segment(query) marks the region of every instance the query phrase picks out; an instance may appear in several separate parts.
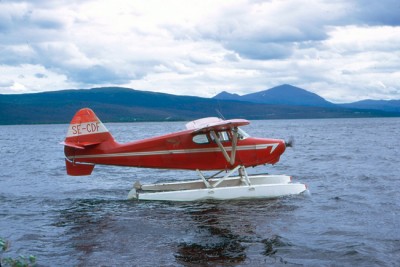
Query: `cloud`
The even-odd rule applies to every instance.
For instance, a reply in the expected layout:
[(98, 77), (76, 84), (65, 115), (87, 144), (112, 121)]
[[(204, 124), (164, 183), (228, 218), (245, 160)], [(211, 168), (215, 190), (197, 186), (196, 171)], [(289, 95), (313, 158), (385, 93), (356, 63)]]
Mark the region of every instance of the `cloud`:
[[(247, 5), (233, 5), (220, 10), (213, 16), (209, 17), (205, 24), (197, 25), (197, 32), (188, 32), (196, 38), (213, 40), (221, 43), (226, 49), (236, 52), (243, 57), (260, 60), (278, 58), (278, 59), (285, 58), (290, 56), (295, 43), (307, 41), (307, 42), (324, 40), (328, 37), (324, 27), (332, 22), (340, 16), (338, 11), (343, 7), (340, 5), (334, 6), (330, 4), (319, 1), (315, 1), (309, 2), (307, 6), (298, 1), (268, 1)], [(314, 12), (320, 9), (325, 12)], [(312, 4), (313, 8), (309, 8)]]
[(8, 88), (10, 87), (15, 83), (11, 80), (0, 80), (0, 88)]
[(258, 91), (284, 83), (290, 83), (320, 94), (330, 100), (342, 102), (374, 97), (387, 98), (400, 98), (398, 86), (400, 64), (399, 57), (400, 15), (398, 1), (388, 0), (373, 2), (361, 0), (351, 1), (296, 0), (276, 1), (255, 1), (247, 0), (227, 1), (153, 0), (145, 1), (125, 0), (105, 1), (65, 1), (4, 1), (0, 2), (0, 81), (0, 93), (42, 91), (66, 88), (84, 88), (113, 85), (129, 86), (137, 89), (203, 96), (212, 96), (223, 90), (241, 94)]
[(23, 44), (18, 44), (16, 45), (0, 45), (0, 49), (1, 55), (0, 60), (0, 64), (7, 65), (16, 65), (30, 62), (32, 58), (36, 57), (35, 56), (35, 51), (29, 45)]
[(123, 84), (129, 82), (129, 78), (125, 77), (125, 79), (121, 77), (111, 69), (105, 67), (100, 65), (95, 65), (87, 68), (83, 68), (78, 71), (72, 71), (68, 74), (68, 78), (74, 81), (78, 81), (84, 84), (103, 84), (101, 83), (109, 84), (107, 83), (116, 84)]
[(76, 84), (68, 83), (65, 75), (54, 72), (50, 70), (46, 69), (42, 66), (38, 65), (26, 64), (16, 66), (12, 66), (0, 65), (0, 93), (18, 93), (31, 92), (50, 91), (69, 88), (76, 88)]
[(354, 18), (362, 23), (376, 26), (383, 25), (396, 26), (400, 26), (400, 2), (396, 0), (374, 1), (363, 0), (355, 1), (354, 8)]
[(66, 38), (62, 34), (67, 28), (74, 18), (74, 14), (70, 10), (62, 8), (49, 9), (45, 9), (35, 6), (34, 3), (19, 1), (21, 2), (14, 2), (2, 1), (0, 4), (0, 35), (2, 44), (20, 45), (22, 44), (39, 42), (44, 40), (46, 41), (58, 39), (59, 41)]
[(38, 73), (34, 74), (35, 77), (41, 79), (49, 77), (45, 74), (41, 73)]
[(243, 57), (251, 59), (265, 60), (270, 59), (280, 59), (289, 57), (292, 53), (293, 49), (293, 44), (275, 43), (252, 42), (248, 41), (231, 41), (225, 45), (227, 49), (234, 51)]

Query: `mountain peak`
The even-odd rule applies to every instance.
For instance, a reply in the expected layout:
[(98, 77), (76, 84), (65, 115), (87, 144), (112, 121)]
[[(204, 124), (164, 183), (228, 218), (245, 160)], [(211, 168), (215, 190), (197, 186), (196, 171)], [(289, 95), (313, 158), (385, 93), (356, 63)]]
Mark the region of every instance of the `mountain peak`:
[(223, 91), (221, 92), (212, 98), (215, 98), (213, 99), (229, 100), (236, 100), (241, 97), (237, 94), (233, 94), (225, 91)]
[(276, 105), (286, 105), (307, 106), (330, 107), (334, 105), (327, 101), (318, 95), (301, 88), (288, 84), (284, 84), (265, 90), (259, 92), (248, 94), (241, 96), (235, 94), (231, 94), (226, 92), (222, 92), (213, 98), (231, 100), (235, 100), (251, 102), (258, 103)]

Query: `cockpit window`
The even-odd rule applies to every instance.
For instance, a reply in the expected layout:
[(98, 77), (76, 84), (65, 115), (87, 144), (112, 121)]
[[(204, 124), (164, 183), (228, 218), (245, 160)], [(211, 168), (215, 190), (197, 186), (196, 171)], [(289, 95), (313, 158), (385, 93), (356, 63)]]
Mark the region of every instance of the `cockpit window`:
[[(223, 131), (219, 132), (216, 132), (216, 133), (219, 138), (221, 142), (226, 142), (230, 140), (230, 137), (228, 133), (229, 132)], [(211, 139), (215, 142), (214, 138), (212, 134), (210, 134)]]
[[(205, 134), (200, 134), (194, 135), (192, 139), (194, 143), (199, 144), (206, 144), (210, 143), (210, 141), (209, 136), (211, 138), (211, 141), (215, 141), (212, 134), (209, 135)], [(231, 132), (225, 131), (218, 131), (220, 132), (216, 132), (216, 133), (219, 138), (221, 142), (226, 142), (231, 140)], [(249, 137), (251, 136), (248, 134), (243, 130), (239, 128), (238, 129), (238, 138), (239, 140), (243, 140)]]
[(206, 134), (197, 134), (199, 135), (195, 135), (192, 140), (193, 140), (194, 143), (201, 144), (205, 144), (209, 143), (209, 141)]
[(219, 135), (221, 142), (229, 141), (230, 138), (229, 137), (228, 133), (224, 131), (223, 132), (219, 132)]

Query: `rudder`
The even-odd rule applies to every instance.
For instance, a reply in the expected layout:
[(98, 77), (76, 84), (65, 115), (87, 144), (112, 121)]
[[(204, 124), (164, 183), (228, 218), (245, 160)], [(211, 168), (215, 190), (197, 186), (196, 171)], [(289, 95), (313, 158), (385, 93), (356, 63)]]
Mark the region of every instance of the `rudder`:
[(66, 146), (75, 147), (73, 148), (83, 149), (87, 146), (98, 144), (113, 138), (107, 129), (92, 110), (88, 108), (83, 108), (77, 112), (71, 121), (68, 129), (67, 136), (63, 144)]
[(74, 159), (76, 154), (86, 149), (100, 144), (107, 141), (114, 141), (112, 136), (104, 125), (90, 108), (83, 108), (76, 113), (70, 123), (66, 137), (62, 144), (64, 145), (65, 161), (68, 175), (90, 175), (94, 167), (94, 163), (82, 162), (78, 162)]

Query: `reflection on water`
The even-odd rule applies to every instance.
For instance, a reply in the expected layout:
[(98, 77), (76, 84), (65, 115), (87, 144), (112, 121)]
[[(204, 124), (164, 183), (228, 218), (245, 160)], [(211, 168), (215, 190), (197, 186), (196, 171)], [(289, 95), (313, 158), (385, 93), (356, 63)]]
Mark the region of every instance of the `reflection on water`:
[(233, 201), (228, 203), (220, 202), (206, 202), (195, 207), (187, 208), (185, 213), (189, 214), (196, 227), (192, 230), (193, 235), (191, 240), (179, 243), (175, 256), (178, 262), (185, 264), (189, 263), (202, 266), (255, 264), (254, 253), (259, 254), (255, 257), (261, 258), (266, 257), (262, 262), (277, 263), (275, 262), (287, 263), (281, 257), (275, 255), (278, 249), (288, 246), (291, 244), (278, 235), (272, 233), (267, 223), (259, 224), (260, 221), (268, 222), (272, 222), (279, 218), (284, 217), (287, 212), (293, 211), (298, 207), (289, 204), (282, 199), (274, 200), (260, 200), (256, 202), (249, 200)]
[(83, 261), (96, 251), (101, 244), (95, 241), (106, 231), (107, 231), (112, 221), (112, 217), (104, 211), (104, 204), (108, 201), (92, 200), (78, 200), (72, 202), (70, 208), (61, 211), (59, 221), (54, 225), (58, 227), (64, 227), (68, 229), (72, 236), (70, 240), (74, 250), (79, 252), (79, 256), (78, 260)]
[[(64, 228), (80, 265), (104, 264), (109, 265), (113, 257), (115, 263), (127, 262), (143, 266), (171, 264), (201, 266), (240, 265), (254, 263), (254, 257), (264, 258), (263, 262), (285, 262), (280, 256), (276, 256), (277, 250), (286, 246), (290, 246), (289, 242), (284, 241), (282, 237), (273, 233), (268, 224), (287, 216), (289, 211), (295, 210), (296, 206), (291, 205), (283, 199), (269, 200), (262, 200), (257, 203), (247, 200), (227, 202), (215, 202), (211, 201), (196, 203), (151, 202), (139, 201), (111, 200), (99, 200), (81, 199), (71, 201), (70, 206), (60, 212), (59, 217), (54, 226)], [(139, 260), (146, 252), (149, 256), (149, 264), (144, 263)], [(169, 259), (164, 257), (170, 255)], [(115, 260), (119, 258), (124, 260)]]
[[(229, 224), (223, 222), (219, 219), (227, 211), (217, 206), (190, 212), (189, 213), (197, 224), (197, 233), (196, 240), (191, 242), (183, 242), (179, 244), (177, 253), (175, 255), (176, 259), (181, 262), (200, 264), (202, 265), (220, 263), (238, 263), (246, 260), (245, 247), (241, 242), (244, 238), (239, 235), (232, 232)], [(244, 227), (249, 227), (249, 231), (252, 226), (248, 224)]]

